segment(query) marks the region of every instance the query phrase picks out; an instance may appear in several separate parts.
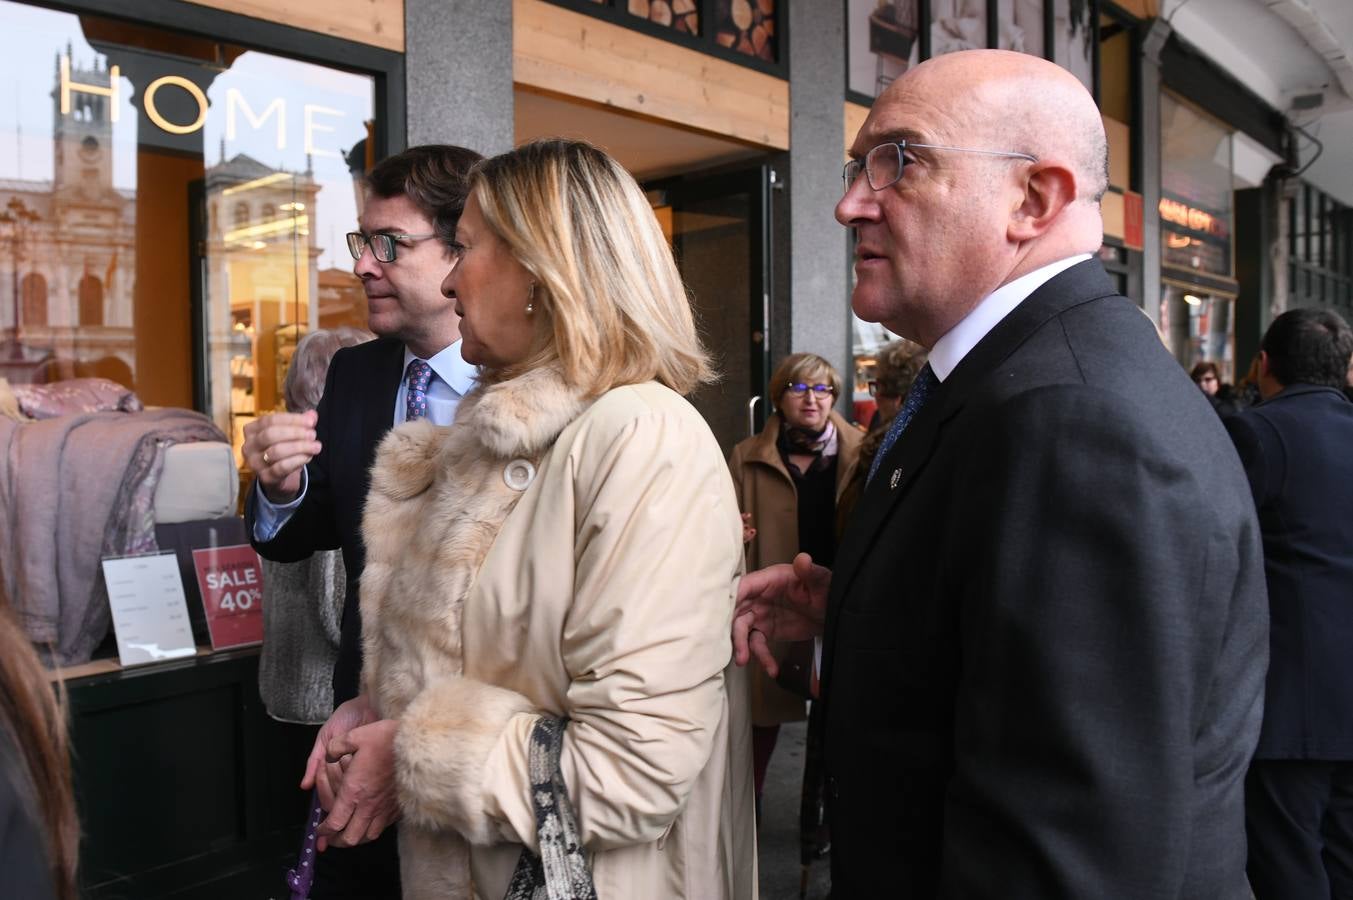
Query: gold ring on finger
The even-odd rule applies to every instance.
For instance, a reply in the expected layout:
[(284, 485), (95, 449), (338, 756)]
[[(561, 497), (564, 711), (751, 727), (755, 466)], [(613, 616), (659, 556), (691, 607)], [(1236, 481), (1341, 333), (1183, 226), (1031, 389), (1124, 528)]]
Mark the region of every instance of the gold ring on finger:
[(264, 449), (262, 456), (262, 459), (265, 465), (270, 465), (271, 463), (269, 457), (268, 450)]

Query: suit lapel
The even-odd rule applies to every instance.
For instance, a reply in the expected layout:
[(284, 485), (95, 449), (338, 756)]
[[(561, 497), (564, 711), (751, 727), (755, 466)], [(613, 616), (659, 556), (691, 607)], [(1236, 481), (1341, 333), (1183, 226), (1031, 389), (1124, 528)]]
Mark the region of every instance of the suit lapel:
[(376, 360), (375, 370), (364, 381), (367, 388), (358, 412), (361, 417), (359, 458), (362, 468), (361, 475), (365, 479), (374, 455), (376, 446), (393, 424), (395, 401), (403, 374), (404, 345), (396, 340), (387, 340), (388, 345)]
[(960, 362), (918, 412), (881, 464), (875, 478), (868, 484), (856, 513), (852, 516), (837, 555), (830, 608), (834, 610), (880, 535), (884, 521), (918, 481), (946, 426), (997, 367), (1050, 319), (1077, 305), (1117, 293), (1098, 261), (1092, 259), (1069, 268), (1044, 284), (1001, 320)]

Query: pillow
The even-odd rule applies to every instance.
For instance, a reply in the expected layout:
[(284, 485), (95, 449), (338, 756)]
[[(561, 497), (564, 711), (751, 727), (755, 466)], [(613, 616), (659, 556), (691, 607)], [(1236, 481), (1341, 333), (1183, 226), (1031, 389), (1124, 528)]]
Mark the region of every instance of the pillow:
[(101, 378), (77, 378), (40, 385), (11, 385), (11, 389), (17, 400), (21, 412), (34, 419), (46, 419), (68, 414), (107, 411), (137, 412), (144, 408), (136, 394), (128, 388), (112, 380)]

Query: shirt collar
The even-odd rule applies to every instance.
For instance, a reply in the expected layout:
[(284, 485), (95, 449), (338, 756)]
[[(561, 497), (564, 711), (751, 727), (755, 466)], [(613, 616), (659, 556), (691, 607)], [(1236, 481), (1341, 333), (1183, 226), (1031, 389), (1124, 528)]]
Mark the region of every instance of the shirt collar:
[[(465, 361), (461, 353), (462, 341), (458, 339), (427, 360), (435, 375), (449, 386), (459, 395), (463, 396), (473, 389), (478, 376), (478, 368)], [(407, 372), (409, 364), (418, 357), (405, 346), (404, 355), (403, 371)]]
[(1054, 262), (1026, 274), (1001, 286), (983, 299), (957, 324), (938, 340), (929, 352), (928, 361), (937, 379), (942, 383), (969, 352), (998, 324), (1024, 300), (1045, 283), (1072, 266), (1091, 259), (1091, 254), (1085, 253)]

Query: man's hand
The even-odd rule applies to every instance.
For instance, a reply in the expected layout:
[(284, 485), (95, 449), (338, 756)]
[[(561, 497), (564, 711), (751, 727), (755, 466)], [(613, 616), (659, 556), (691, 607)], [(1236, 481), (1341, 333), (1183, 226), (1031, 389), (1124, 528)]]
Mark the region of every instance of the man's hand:
[(740, 581), (732, 631), (734, 658), (738, 665), (745, 665), (754, 655), (771, 677), (778, 675), (778, 666), (769, 648), (770, 640), (793, 641), (810, 639), (822, 634), (831, 577), (830, 569), (813, 564), (809, 554), (799, 553), (791, 564), (778, 564), (748, 574)]
[(300, 787), (304, 790), (317, 789), (322, 810), (331, 810), (343, 776), (343, 769), (338, 763), (330, 764), (326, 761), (327, 749), (330, 742), (346, 735), (355, 728), (377, 721), (378, 717), (370, 705), (367, 696), (363, 694), (340, 705), (320, 729), (307, 761), (306, 769)]
[(321, 852), (330, 844), (341, 847), (351, 847), (376, 839), (399, 815), (394, 776), (395, 762), (394, 743), (398, 728), (397, 720), (383, 719), (356, 728), (329, 742), (326, 757), (330, 765), (338, 764), (342, 768), (341, 782), (328, 816), (318, 827), (317, 847)]
[(301, 488), (301, 470), (322, 448), (316, 437), (317, 413), (312, 410), (301, 414), (279, 413), (266, 415), (246, 425), (243, 431), (244, 439), (242, 455), (246, 464), (255, 474), (259, 484), (268, 500), (277, 504), (285, 504), (295, 499)]

